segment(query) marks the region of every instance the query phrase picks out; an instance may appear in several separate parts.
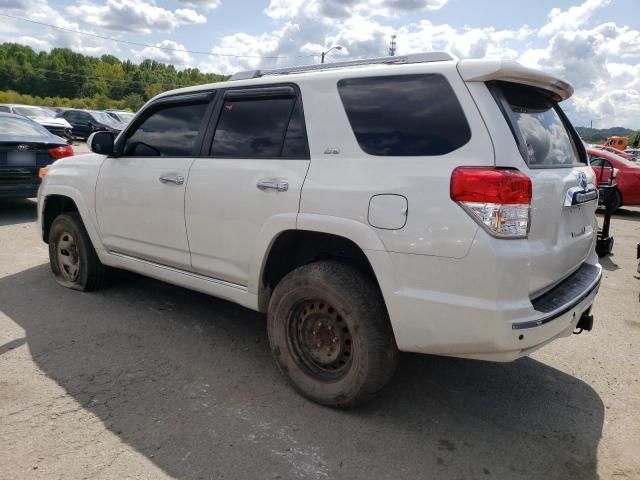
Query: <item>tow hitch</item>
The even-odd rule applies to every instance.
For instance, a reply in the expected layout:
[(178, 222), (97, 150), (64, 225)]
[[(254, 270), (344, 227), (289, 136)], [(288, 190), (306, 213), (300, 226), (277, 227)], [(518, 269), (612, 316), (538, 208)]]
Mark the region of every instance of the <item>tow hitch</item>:
[(580, 334), (584, 330), (591, 331), (593, 327), (593, 315), (590, 314), (590, 308), (583, 313), (580, 318), (573, 333), (576, 334)]

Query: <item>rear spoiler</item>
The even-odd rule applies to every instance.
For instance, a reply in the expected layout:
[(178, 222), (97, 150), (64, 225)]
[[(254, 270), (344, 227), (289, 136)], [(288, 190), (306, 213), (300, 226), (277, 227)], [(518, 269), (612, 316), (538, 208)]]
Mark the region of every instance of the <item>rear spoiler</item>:
[(559, 102), (568, 99), (574, 92), (573, 86), (569, 83), (538, 70), (527, 68), (514, 61), (484, 60), (465, 59), (458, 62), (457, 68), (464, 81), (471, 82), (484, 82), (494, 80), (499, 80), (533, 86), (546, 90), (551, 93), (554, 99)]

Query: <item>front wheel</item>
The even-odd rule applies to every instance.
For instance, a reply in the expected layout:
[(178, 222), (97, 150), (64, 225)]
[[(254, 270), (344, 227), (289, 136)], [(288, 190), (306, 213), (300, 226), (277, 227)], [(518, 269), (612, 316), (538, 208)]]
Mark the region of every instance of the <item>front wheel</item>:
[(268, 309), (268, 329), (271, 348), (280, 369), (302, 395), (320, 404), (343, 408), (352, 407), (366, 402), (386, 385), (394, 373), (398, 357), (398, 351), (383, 300), (377, 287), (371, 280), (354, 268), (332, 261), (322, 261), (300, 267), (286, 275), (275, 288)]
[(53, 221), (49, 234), (49, 247), (50, 265), (55, 278), (59, 284), (68, 288), (84, 291), (91, 291), (99, 289), (104, 283), (106, 274), (104, 265), (99, 260), (86, 230), (78, 213), (61, 214)]

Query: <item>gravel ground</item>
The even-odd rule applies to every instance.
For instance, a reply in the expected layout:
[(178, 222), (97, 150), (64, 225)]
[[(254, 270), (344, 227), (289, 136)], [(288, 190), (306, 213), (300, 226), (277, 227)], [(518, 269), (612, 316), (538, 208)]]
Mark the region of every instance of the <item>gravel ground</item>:
[(0, 202), (0, 472), (0, 479), (163, 478), (198, 479), (583, 479), (640, 479), (640, 300), (635, 245), (640, 239), (640, 209), (626, 209), (614, 218), (615, 255), (603, 261), (605, 276), (595, 308), (595, 331), (554, 342), (533, 355), (508, 365), (404, 354), (394, 381), (378, 399), (361, 410), (342, 412), (320, 407), (297, 396), (284, 382), (270, 357), (264, 317), (229, 303), (132, 274), (122, 273), (111, 288), (89, 295), (57, 287), (49, 271), (46, 245), (37, 238), (34, 201)]

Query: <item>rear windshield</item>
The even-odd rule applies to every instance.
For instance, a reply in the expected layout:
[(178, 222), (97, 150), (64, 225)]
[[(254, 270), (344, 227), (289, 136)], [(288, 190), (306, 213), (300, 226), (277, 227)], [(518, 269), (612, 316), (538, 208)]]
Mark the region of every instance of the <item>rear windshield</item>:
[(8, 117), (4, 116), (0, 118), (0, 136), (17, 137), (49, 137), (50, 135), (48, 131), (31, 120), (13, 117)]
[(556, 101), (539, 89), (527, 86), (505, 82), (496, 82), (491, 87), (509, 122), (519, 147), (525, 160), (531, 168), (567, 167), (586, 164), (580, 152), (568, 127), (568, 123)]

